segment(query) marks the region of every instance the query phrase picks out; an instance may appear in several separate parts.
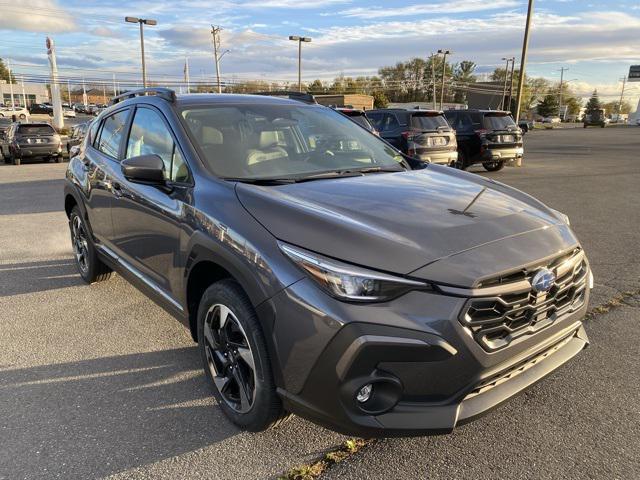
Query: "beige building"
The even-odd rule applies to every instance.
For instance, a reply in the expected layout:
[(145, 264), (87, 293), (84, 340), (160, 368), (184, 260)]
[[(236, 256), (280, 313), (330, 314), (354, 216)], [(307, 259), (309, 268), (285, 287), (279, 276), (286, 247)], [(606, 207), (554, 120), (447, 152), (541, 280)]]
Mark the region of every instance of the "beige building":
[(45, 84), (22, 83), (18, 83), (11, 85), (4, 80), (0, 80), (0, 103), (9, 106), (11, 105), (11, 90), (13, 90), (13, 101), (15, 105), (25, 106), (25, 99), (27, 107), (35, 103), (41, 103), (50, 102), (49, 90)]
[(374, 100), (372, 96), (363, 94), (334, 94), (330, 95), (314, 95), (314, 97), (318, 103), (326, 106), (347, 107), (364, 110), (369, 110), (373, 108)]

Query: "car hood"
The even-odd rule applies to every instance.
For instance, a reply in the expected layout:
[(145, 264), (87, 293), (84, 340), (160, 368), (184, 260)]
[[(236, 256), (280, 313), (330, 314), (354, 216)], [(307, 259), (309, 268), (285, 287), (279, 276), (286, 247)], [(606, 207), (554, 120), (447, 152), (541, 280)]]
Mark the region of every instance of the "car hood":
[[(430, 270), (422, 267), (473, 249), (507, 241), (509, 245), (535, 237), (535, 243), (544, 245), (541, 252), (543, 257), (578, 243), (569, 228), (548, 208), (528, 195), (494, 181), (446, 167), (430, 166), (425, 170), (380, 174), (271, 186), (239, 183), (236, 188), (238, 198), (248, 212), (278, 239), (330, 257), (384, 271), (426, 278)], [(523, 262), (522, 254), (513, 259)], [(459, 281), (451, 283), (469, 283), (464, 278)]]

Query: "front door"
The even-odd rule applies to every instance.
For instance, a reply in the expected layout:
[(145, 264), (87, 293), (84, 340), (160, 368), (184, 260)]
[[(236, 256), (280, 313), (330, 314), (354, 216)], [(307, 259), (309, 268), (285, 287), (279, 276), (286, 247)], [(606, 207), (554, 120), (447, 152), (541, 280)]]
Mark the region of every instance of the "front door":
[(163, 159), (165, 167), (166, 188), (130, 182), (119, 172), (116, 180), (112, 214), (114, 229), (114, 244), (117, 254), (131, 266), (162, 290), (164, 294), (174, 299), (179, 296), (176, 290), (181, 283), (180, 272), (180, 238), (184, 201), (190, 190), (188, 170), (170, 129), (161, 112), (150, 106), (137, 106), (127, 141), (124, 157), (129, 158), (141, 155), (155, 154)]

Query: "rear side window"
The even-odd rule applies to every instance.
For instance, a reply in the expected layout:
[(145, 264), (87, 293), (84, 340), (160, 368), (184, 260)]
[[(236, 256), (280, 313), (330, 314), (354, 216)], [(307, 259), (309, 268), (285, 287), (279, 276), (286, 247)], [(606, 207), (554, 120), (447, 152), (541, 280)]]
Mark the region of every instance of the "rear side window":
[(148, 108), (137, 108), (127, 143), (126, 158), (137, 156), (153, 154), (157, 155), (163, 160), (165, 176), (168, 180), (179, 182), (188, 182), (188, 170), (183, 158), (178, 149), (168, 128), (159, 113)]
[(513, 119), (510, 115), (486, 115), (484, 118), (484, 127), (487, 129), (498, 130), (507, 129), (511, 127), (516, 127), (515, 123)]
[(414, 113), (411, 117), (411, 127), (416, 129), (425, 130), (435, 130), (439, 127), (448, 127), (448, 123), (443, 115), (423, 114), (418, 115)]
[(23, 135), (50, 135), (55, 134), (55, 130), (51, 126), (47, 125), (19, 125), (16, 133)]
[(103, 122), (96, 148), (106, 155), (116, 159), (118, 158), (119, 149), (123, 136), (129, 112), (128, 110), (123, 110), (105, 118)]

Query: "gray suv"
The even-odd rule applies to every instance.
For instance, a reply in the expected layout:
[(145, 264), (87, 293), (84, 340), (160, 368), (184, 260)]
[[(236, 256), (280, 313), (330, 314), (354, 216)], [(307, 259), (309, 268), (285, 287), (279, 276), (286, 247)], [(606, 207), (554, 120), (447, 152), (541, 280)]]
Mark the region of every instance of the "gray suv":
[(589, 298), (591, 275), (587, 258), (564, 215), (506, 185), (458, 170), (412, 160), (338, 112), (323, 106), (285, 99), (245, 95), (176, 95), (170, 90), (148, 89), (118, 97), (92, 124), (78, 154), (69, 161), (63, 198), (79, 273), (87, 283), (106, 280), (114, 269), (183, 323), (198, 343), (205, 373), (220, 408), (235, 424), (253, 431), (269, 428), (294, 413), (339, 432), (364, 436), (380, 436), (440, 433), (478, 417), (552, 372), (581, 351), (588, 343), (582, 323)]

